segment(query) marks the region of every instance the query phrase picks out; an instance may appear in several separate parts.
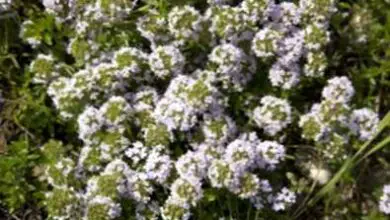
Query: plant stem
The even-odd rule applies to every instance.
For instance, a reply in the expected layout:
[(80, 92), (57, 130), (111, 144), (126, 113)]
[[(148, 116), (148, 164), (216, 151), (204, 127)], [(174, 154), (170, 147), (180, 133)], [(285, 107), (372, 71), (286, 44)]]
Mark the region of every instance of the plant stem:
[(255, 219), (256, 220), (258, 219), (259, 214), (259, 210), (256, 210)]
[(247, 214), (247, 220), (250, 220), (250, 217), (252, 208), (252, 204), (250, 204)]
[(230, 220), (234, 219), (232, 217), (232, 210), (231, 197), (232, 196), (228, 195), (228, 204), (229, 212)]

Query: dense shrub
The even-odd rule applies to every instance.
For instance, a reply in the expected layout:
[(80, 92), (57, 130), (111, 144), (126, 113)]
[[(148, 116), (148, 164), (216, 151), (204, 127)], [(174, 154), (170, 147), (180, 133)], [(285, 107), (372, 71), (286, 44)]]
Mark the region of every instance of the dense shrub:
[(41, 218), (57, 219), (233, 219), (354, 218), (366, 216), (370, 219), (380, 219), (390, 212), (388, 158), (390, 115), (385, 116), (390, 105), (387, 59), (389, 5), (386, 1), (358, 2), (327, 0), (274, 1), (270, 0), (217, 1), (211, 0), (158, 1), (154, 0), (113, 1), (101, 0), (70, 1), (50, 0), (25, 2), (16, 0), (1, 2), (2, 28), (21, 25), (13, 39), (5, 32), (1, 74), (4, 103), (1, 120), (12, 126), (11, 132), (3, 138), (11, 143), (1, 157), (0, 165), (5, 181), (0, 180), (0, 198), (10, 211), (42, 208)]

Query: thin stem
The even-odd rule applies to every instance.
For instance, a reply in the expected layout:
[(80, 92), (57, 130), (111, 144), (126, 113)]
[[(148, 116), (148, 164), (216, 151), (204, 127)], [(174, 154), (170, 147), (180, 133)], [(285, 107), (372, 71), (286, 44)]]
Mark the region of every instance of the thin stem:
[(238, 206), (238, 200), (236, 196), (235, 199), (235, 215), (238, 219), (239, 215)]
[(247, 214), (247, 220), (250, 220), (250, 217), (252, 208), (252, 204), (250, 204)]
[(14, 117), (14, 120), (13, 120), (16, 125), (28, 135), (32, 138), (35, 139), (37, 138), (32, 134), (32, 133), (27, 130), (27, 128), (26, 128), (20, 124), (16, 117)]
[(229, 212), (230, 220), (234, 219), (232, 217), (232, 210), (231, 197), (232, 196), (228, 195), (228, 204)]
[(256, 210), (255, 219), (256, 220), (258, 219), (259, 214), (259, 210)]
[(285, 158), (291, 160), (295, 160), (295, 157), (292, 155), (285, 155)]
[(310, 197), (314, 191), (315, 186), (316, 188), (317, 182), (318, 181), (314, 181), (311, 186), (310, 191), (305, 198), (301, 203), (299, 207), (297, 208), (296, 212), (294, 212), (293, 216), (294, 220), (296, 218), (302, 213), (306, 210), (307, 206), (305, 206), (310, 198)]

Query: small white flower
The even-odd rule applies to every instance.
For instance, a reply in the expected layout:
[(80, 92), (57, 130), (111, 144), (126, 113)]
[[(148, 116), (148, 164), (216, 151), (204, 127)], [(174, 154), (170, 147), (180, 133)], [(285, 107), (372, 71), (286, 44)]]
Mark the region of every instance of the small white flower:
[(365, 108), (361, 108), (363, 109), (358, 109), (353, 111), (350, 117), (349, 127), (355, 135), (358, 135), (360, 140), (364, 140), (362, 141), (368, 140), (374, 135), (377, 129), (379, 123), (379, 119), (377, 114), (373, 111), (371, 109)]
[(258, 126), (261, 128), (263, 128), (266, 133), (272, 136), (276, 135), (279, 132), (289, 124), (291, 123), (291, 108), (289, 104), (286, 100), (281, 99), (271, 96), (266, 96), (261, 99), (261, 106), (255, 108), (253, 114), (253, 118)]
[(297, 25), (301, 22), (301, 18), (302, 12), (300, 9), (295, 3), (291, 2), (282, 2), (282, 3), (274, 5), (270, 13), (272, 19), (275, 23), (279, 23), (280, 24), (283, 31), (289, 31), (293, 26)]
[(207, 159), (204, 154), (203, 154), (196, 152), (191, 151), (187, 151), (187, 153), (183, 155), (179, 158), (175, 164), (176, 169), (181, 178), (185, 179), (189, 181), (199, 181), (203, 179), (205, 177), (208, 163), (207, 164)]
[(310, 178), (317, 182), (321, 185), (323, 185), (329, 181), (331, 177), (331, 174), (329, 170), (322, 168), (312, 164), (311, 166), (310, 164), (309, 174)]
[(133, 172), (126, 176), (126, 191), (129, 197), (140, 203), (148, 203), (151, 199), (151, 194), (153, 193), (154, 189), (147, 176), (145, 173), (141, 173)]
[(98, 109), (95, 108), (91, 106), (90, 106), (85, 109), (83, 113), (79, 115), (78, 119), (79, 133), (79, 138), (88, 143), (90, 139), (90, 137), (98, 131), (100, 130), (104, 123), (103, 122), (103, 118)]
[(14, 0), (0, 0), (0, 12), (9, 10), (11, 8), (12, 2)]
[(271, 8), (275, 7), (275, 1), (273, 0), (243, 0), (240, 6), (241, 8), (249, 18), (247, 19), (252, 21), (256, 22), (255, 23), (260, 21), (261, 22), (262, 22), (268, 19), (267, 18), (271, 9)]
[(288, 68), (284, 68), (283, 66), (278, 63), (275, 63), (271, 68), (269, 74), (269, 78), (271, 82), (272, 85), (276, 87), (280, 87), (283, 89), (288, 90), (286, 89), (291, 89), (297, 85), (299, 81), (300, 77), (300, 74), (298, 65), (293, 65)]
[(185, 58), (182, 54), (179, 49), (172, 45), (165, 46), (158, 46), (149, 57), (149, 64), (151, 69), (155, 74), (159, 78), (165, 79), (171, 76), (176, 76), (182, 73), (185, 63)]
[(153, 48), (157, 45), (164, 44), (166, 43), (172, 38), (168, 30), (168, 23), (167, 19), (163, 16), (162, 17), (158, 11), (154, 9), (150, 9), (145, 15), (138, 19), (136, 25), (137, 25), (137, 29), (141, 34), (144, 38), (148, 39), (151, 43)]
[(389, 213), (390, 215), (390, 185), (384, 185), (382, 192), (382, 196), (380, 197), (379, 206), (379, 210), (384, 213), (388, 215)]
[(144, 168), (145, 166), (145, 172), (149, 179), (154, 180), (160, 184), (164, 184), (167, 180), (171, 173), (172, 167), (173, 167), (173, 163), (169, 156), (167, 155), (162, 154), (158, 152), (152, 151), (154, 152), (150, 153), (147, 159)]
[(322, 93), (322, 97), (326, 100), (328, 100), (332, 102), (336, 102), (347, 103), (351, 100), (355, 92), (351, 82), (347, 77), (343, 76), (341, 77), (335, 77), (331, 79), (328, 80), (327, 86), (323, 89)]
[(311, 51), (310, 50), (307, 54), (306, 59), (307, 57), (307, 62), (304, 67), (304, 72), (303, 70), (304, 75), (308, 76), (309, 77), (321, 77), (325, 74), (324, 72), (327, 66), (327, 59), (325, 53), (321, 51), (320, 52), (316, 51), (315, 52)]
[(257, 57), (269, 57), (274, 56), (276, 51), (278, 47), (278, 43), (282, 38), (282, 34), (276, 30), (271, 29), (273, 28), (267, 27), (266, 27), (257, 32), (252, 42), (252, 49), (255, 53)]
[(42, 3), (48, 11), (48, 9), (51, 10), (56, 11), (61, 9), (62, 7), (60, 0), (42, 0)]
[(284, 160), (285, 156), (285, 147), (282, 145), (274, 141), (266, 141), (262, 142), (257, 145), (255, 150), (256, 154), (256, 163), (259, 167), (263, 168), (267, 168), (269, 170), (273, 170), (275, 169), (277, 164)]
[(131, 161), (132, 166), (137, 167), (141, 161), (146, 160), (146, 159), (148, 156), (149, 151), (147, 146), (144, 146), (142, 142), (137, 141), (137, 142), (132, 143), (132, 147), (128, 148), (124, 153), (126, 157), (130, 159)]
[(208, 170), (208, 177), (210, 181), (212, 186), (216, 188), (228, 187), (232, 185), (234, 183), (235, 179), (234, 172), (231, 168), (228, 163), (222, 160), (216, 159), (217, 160), (213, 160)]
[(255, 149), (250, 142), (240, 139), (236, 139), (228, 145), (225, 153), (223, 157), (224, 160), (228, 163), (235, 175), (240, 176), (240, 175), (251, 167), (253, 167), (255, 160), (256, 155), (255, 154)]
[(109, 219), (114, 219), (120, 216), (122, 211), (120, 204), (114, 202), (111, 198), (107, 197), (99, 196), (97, 196), (92, 199), (93, 200), (88, 201), (88, 207), (86, 211), (86, 216), (88, 216), (88, 212), (90, 208), (91, 210), (93, 206), (98, 205), (103, 205), (107, 206), (107, 217), (111, 218)]
[(203, 197), (203, 192), (200, 181), (191, 181), (191, 182), (187, 180), (179, 178), (174, 181), (171, 186), (171, 196), (172, 202), (179, 205), (182, 204), (189, 204), (196, 207), (196, 203)]
[(181, 40), (189, 41), (190, 40), (198, 40), (201, 30), (203, 32), (201, 22), (202, 22), (202, 18), (199, 12), (194, 7), (190, 6), (186, 6), (180, 7), (176, 6), (169, 12), (168, 17), (168, 23), (170, 32), (174, 35), (176, 39)]
[(302, 137), (308, 139), (312, 139), (315, 141), (320, 141), (326, 138), (330, 132), (330, 129), (326, 123), (323, 123), (317, 112), (311, 112), (309, 113), (301, 116), (299, 122), (299, 126), (301, 127), (303, 131), (302, 133)]
[(295, 193), (284, 187), (284, 188), (269, 200), (271, 200), (273, 204), (272, 206), (273, 210), (278, 211), (286, 210), (288, 207), (296, 202), (296, 197)]

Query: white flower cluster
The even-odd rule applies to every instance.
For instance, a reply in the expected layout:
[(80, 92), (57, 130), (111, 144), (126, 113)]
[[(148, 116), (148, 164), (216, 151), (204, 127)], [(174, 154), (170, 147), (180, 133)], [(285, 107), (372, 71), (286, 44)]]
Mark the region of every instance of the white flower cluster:
[(265, 133), (271, 136), (274, 136), (289, 124), (292, 122), (291, 115), (291, 108), (289, 104), (286, 100), (281, 99), (271, 96), (266, 96), (261, 99), (262, 106), (255, 108), (253, 114), (253, 118), (258, 126), (264, 129)]
[(12, 0), (0, 0), (0, 12), (5, 11), (10, 9), (12, 2)]
[(296, 199), (296, 195), (292, 192), (286, 188), (284, 188), (274, 197), (276, 198), (273, 198), (275, 201), (273, 205), (273, 209), (277, 211), (279, 210), (283, 210), (287, 207), (285, 206), (287, 205), (295, 203)]
[(227, 44), (222, 44), (215, 47), (209, 56), (209, 64), (214, 72), (215, 71), (217, 79), (215, 80), (222, 82), (224, 89), (232, 88), (239, 91), (243, 90), (243, 88), (248, 82), (252, 77), (256, 70), (256, 64), (252, 57), (248, 57), (243, 50), (232, 44), (226, 43)]
[(199, 40), (201, 32), (203, 31), (204, 25), (203, 19), (199, 11), (192, 7), (188, 6), (181, 7), (175, 6), (170, 12), (168, 16), (168, 20), (169, 30), (171, 34), (172, 34), (179, 44), (183, 44), (188, 41), (192, 40), (196, 41)]
[(122, 97), (113, 96), (98, 109), (91, 107), (87, 107), (83, 113), (78, 118), (79, 138), (83, 141), (85, 145), (81, 150), (79, 165), (79, 169), (86, 169), (90, 171), (94, 171), (100, 169), (101, 162), (106, 161), (110, 161), (123, 151), (129, 144), (129, 140), (125, 136), (127, 125), (130, 115), (132, 109)]
[(179, 49), (173, 46), (168, 45), (166, 46), (158, 46), (149, 57), (150, 68), (154, 72), (157, 77), (162, 78), (166, 78), (170, 76), (176, 76), (182, 73), (185, 63), (185, 59), (181, 53)]
[[(145, 8), (133, 8), (137, 1), (120, 1), (93, 0), (68, 2), (69, 14), (63, 15), (62, 1), (44, 1), (47, 10), (66, 20), (74, 30), (67, 46), (67, 53), (75, 59), (73, 64), (65, 64), (53, 55), (40, 55), (30, 64), (30, 72), (34, 74), (35, 82), (47, 87), (47, 92), (63, 119), (75, 125), (80, 141), (73, 148), (50, 142), (43, 149), (52, 160), (46, 171), (48, 181), (54, 190), (48, 194), (49, 214), (52, 219), (114, 219), (120, 216), (134, 216), (138, 219), (189, 219), (196, 207), (206, 199), (205, 194), (212, 190), (218, 192), (217, 199), (226, 198), (225, 192), (251, 202), (257, 209), (287, 210), (296, 200), (296, 194), (282, 182), (269, 178), (283, 164), (287, 154), (290, 126), (296, 125), (296, 104), (285, 96), (281, 98), (268, 89), (266, 93), (254, 92), (265, 68), (273, 86), (290, 89), (298, 85), (303, 71), (306, 76), (322, 76), (325, 69), (324, 48), (328, 40), (327, 22), (333, 11), (333, 1), (327, 0), (319, 7), (315, 1), (301, 0), (299, 4), (288, 2), (277, 3), (269, 0), (245, 0), (233, 7), (233, 1), (209, 1), (209, 7), (203, 12), (190, 5), (171, 7), (165, 14), (151, 8), (139, 18), (139, 13), (131, 14), (131, 10), (145, 10)], [(326, 141), (330, 147), (344, 143), (343, 128), (349, 128), (363, 140), (374, 134), (378, 118), (368, 110), (355, 111), (349, 118), (349, 104), (354, 93), (352, 85), (346, 77), (334, 77), (323, 90), (323, 102), (314, 105), (311, 112), (301, 117), (299, 124), (303, 131), (303, 138), (317, 142)], [(30, 29), (35, 24), (26, 21), (21, 34), (25, 40), (39, 47), (42, 39), (33, 35)], [(135, 26), (131, 36), (124, 31), (114, 36), (122, 19)], [(250, 94), (254, 101), (260, 100), (259, 106), (253, 106), (250, 100), (245, 100), (244, 94)], [(65, 148), (56, 153), (50, 148)], [(134, 43), (133, 38), (145, 38)]]
[[(257, 57), (267, 60), (274, 58), (276, 59), (269, 72), (269, 78), (272, 85), (286, 90), (294, 88), (299, 82), (302, 74), (308, 77), (317, 77), (323, 75), (326, 67), (326, 58), (324, 53), (324, 49), (329, 40), (329, 34), (327, 30), (327, 20), (334, 10), (333, 1), (323, 1), (323, 4), (318, 4), (313, 1), (306, 1), (302, 0), (299, 5), (289, 2), (283, 2), (277, 5), (272, 1), (243, 1), (243, 5), (247, 8), (261, 8), (262, 15), (266, 14), (269, 18), (262, 20), (264, 27), (257, 32), (254, 37), (252, 43), (252, 49)], [(306, 61), (303, 68), (299, 65), (302, 61)], [(305, 17), (310, 15), (310, 20)]]
[(377, 129), (377, 125), (379, 124), (379, 120), (378, 116), (373, 110), (366, 108), (361, 108), (363, 109), (358, 109), (353, 111), (350, 118), (350, 128), (354, 134), (359, 136), (360, 140), (367, 140), (371, 138), (375, 133)]
[(71, 12), (69, 16), (74, 16), (87, 17), (88, 19), (92, 19), (102, 21), (122, 18), (128, 15), (132, 10), (138, 0), (122, 1), (114, 1), (94, 0), (82, 2), (75, 0), (68, 1), (65, 3), (59, 0), (42, 0), (42, 3), (45, 7), (50, 13), (59, 13), (66, 7)]
[[(177, 160), (175, 164), (176, 169), (180, 177), (171, 187), (171, 194), (168, 207), (172, 208), (172, 204), (176, 204), (176, 208), (181, 207), (188, 208), (195, 205), (198, 200), (202, 197), (202, 184), (209, 182), (214, 188), (225, 188), (242, 199), (250, 199), (257, 208), (262, 208), (267, 204), (282, 203), (281, 199), (276, 195), (271, 194), (273, 190), (267, 179), (261, 179), (257, 176), (255, 171), (259, 169), (265, 169), (271, 171), (275, 169), (277, 165), (283, 161), (285, 156), (285, 150), (284, 146), (274, 141), (260, 141), (255, 133), (243, 134), (236, 139), (224, 145), (215, 146), (204, 143), (198, 146), (195, 151), (188, 151)], [(183, 185), (181, 191), (182, 195), (177, 195), (179, 190), (175, 184)], [(275, 209), (277, 212), (285, 208)]]
[(30, 64), (30, 71), (35, 74), (34, 79), (35, 83), (45, 83), (59, 76), (59, 75), (54, 64), (54, 60), (53, 56), (47, 55), (39, 54), (35, 60)]
[(70, 23), (70, 30), (74, 30), (75, 34), (71, 36), (72, 40), (69, 42), (68, 51), (77, 59), (84, 64), (83, 59), (87, 59), (94, 58), (94, 56), (97, 51), (98, 43), (96, 42), (101, 35), (101, 29), (111, 26), (115, 23), (129, 17), (134, 8), (137, 4), (138, 0), (117, 1), (103, 0), (90, 0), (86, 1), (72, 0), (65, 1), (59, 0), (41, 0), (41, 1), (47, 12), (47, 19), (28, 20), (24, 21), (21, 28), (20, 37), (34, 48), (39, 46), (48, 39), (43, 36), (47, 26), (48, 22), (51, 22), (57, 26), (61, 26), (65, 23)]
[(382, 194), (380, 198), (379, 205), (379, 210), (384, 213), (388, 215), (389, 213), (390, 215), (390, 185), (384, 185), (382, 192)]
[(329, 157), (334, 158), (339, 152), (349, 140), (349, 131), (355, 135), (359, 136), (359, 139), (363, 141), (371, 138), (376, 131), (379, 121), (378, 115), (370, 109), (366, 108), (354, 110), (351, 112), (349, 104), (351, 101), (355, 91), (350, 80), (346, 76), (330, 78), (322, 91), (322, 95), (323, 99), (321, 103), (314, 104), (310, 112), (300, 117), (299, 126), (303, 129), (302, 137), (306, 139), (313, 140), (317, 142), (321, 142), (327, 147), (324, 150), (325, 155)]

